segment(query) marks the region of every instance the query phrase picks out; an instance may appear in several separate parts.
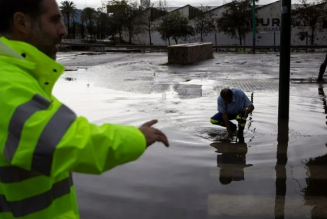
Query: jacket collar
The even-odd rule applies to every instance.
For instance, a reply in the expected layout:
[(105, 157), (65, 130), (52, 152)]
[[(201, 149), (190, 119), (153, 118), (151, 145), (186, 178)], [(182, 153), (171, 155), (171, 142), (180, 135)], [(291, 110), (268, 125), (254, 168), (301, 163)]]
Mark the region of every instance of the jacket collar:
[(18, 41), (11, 41), (4, 37), (0, 37), (0, 59), (24, 69), (36, 79), (48, 95), (51, 96), (52, 91), (53, 87), (65, 69), (62, 65), (58, 63), (43, 53), (33, 46), (24, 42)]
[(232, 103), (235, 103), (236, 101), (235, 95), (234, 93)]

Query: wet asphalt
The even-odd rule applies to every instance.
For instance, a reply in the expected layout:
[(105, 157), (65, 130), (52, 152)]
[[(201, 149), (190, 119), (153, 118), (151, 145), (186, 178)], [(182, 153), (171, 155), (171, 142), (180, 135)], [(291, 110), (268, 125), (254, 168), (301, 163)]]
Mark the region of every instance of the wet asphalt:
[[(56, 97), (75, 110), (78, 115), (84, 116), (96, 124), (110, 123), (127, 124), (138, 126), (151, 119), (159, 119), (160, 123), (156, 127), (162, 129), (170, 139), (171, 145), (169, 149), (160, 144), (156, 144), (149, 148), (139, 160), (113, 169), (99, 176), (74, 173), (74, 180), (76, 187), (81, 218), (87, 219), (168, 218), (172, 219), (191, 218), (327, 218), (326, 186), (327, 180), (326, 116), (327, 112), (326, 99), (327, 85), (313, 83), (325, 54), (292, 54), (290, 121), (286, 122), (277, 120), (278, 104), (278, 66), (279, 58), (277, 54), (246, 55), (242, 54), (215, 54), (215, 59), (188, 66), (166, 66), (167, 57), (165, 53), (143, 54), (107, 54), (92, 56), (65, 53), (59, 55), (59, 61), (67, 66), (68, 71), (63, 74), (54, 91)], [(224, 134), (224, 129), (210, 124), (208, 119), (217, 112), (216, 99), (219, 92), (223, 87), (236, 87), (244, 90), (257, 108), (249, 118), (244, 132), (245, 142), (231, 142), (217, 143), (214, 138)]]

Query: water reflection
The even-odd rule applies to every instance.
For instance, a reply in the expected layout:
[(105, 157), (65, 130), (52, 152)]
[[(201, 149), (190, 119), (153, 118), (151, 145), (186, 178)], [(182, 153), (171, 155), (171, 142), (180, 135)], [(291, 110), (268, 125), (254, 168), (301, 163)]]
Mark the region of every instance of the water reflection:
[(313, 158), (306, 162), (307, 171), (308, 171), (306, 180), (307, 186), (302, 190), (304, 197), (305, 205), (309, 206), (313, 206), (311, 213), (311, 219), (326, 219), (327, 217), (327, 187), (327, 155), (326, 155), (315, 158)]
[[(318, 93), (321, 98), (321, 99), (323, 103), (324, 112), (327, 116), (327, 107), (326, 96), (324, 90), (323, 85), (320, 84), (318, 89)], [(327, 121), (326, 124), (327, 126)], [(327, 120), (327, 117), (326, 118)]]
[[(249, 132), (252, 125), (253, 120), (252, 116), (253, 112), (252, 111), (249, 115), (248, 122), (247, 120), (248, 125), (247, 125)], [(251, 96), (251, 101), (253, 105), (254, 103), (254, 94), (252, 91)], [(255, 128), (253, 131), (254, 134), (255, 130)], [(252, 139), (251, 140), (252, 142)]]
[(217, 149), (216, 153), (220, 153), (217, 156), (217, 165), (220, 169), (219, 178), (221, 185), (227, 185), (233, 182), (241, 181), (245, 180), (244, 168), (254, 166), (251, 164), (246, 164), (246, 155), (248, 151), (247, 143), (244, 143), (244, 139), (240, 139), (242, 140), (236, 143), (228, 141), (226, 142), (212, 143), (211, 146)]
[[(314, 158), (309, 159), (305, 164), (307, 169), (307, 176), (306, 181), (307, 185), (302, 191), (304, 195), (304, 205), (313, 207), (311, 210), (311, 219), (326, 219), (327, 217), (327, 158), (327, 154), (325, 155)], [(324, 113), (327, 114), (327, 109), (326, 96), (324, 90), (323, 85), (319, 84), (318, 93), (323, 103)]]
[(202, 97), (203, 95), (202, 85), (194, 85), (190, 84), (190, 85), (181, 84), (177, 84), (173, 86), (174, 90), (174, 91), (178, 93), (178, 97), (182, 99), (189, 99)]
[(286, 166), (288, 159), (287, 155), (289, 136), (289, 122), (290, 121), (286, 120), (279, 119), (278, 124), (278, 137), (277, 142), (278, 140), (277, 151), (277, 162), (275, 167), (276, 175), (276, 180), (275, 185), (276, 185), (275, 208), (275, 218), (278, 219), (283, 219), (284, 217), (285, 203), (285, 198), (287, 187), (286, 188), (287, 175), (286, 170)]

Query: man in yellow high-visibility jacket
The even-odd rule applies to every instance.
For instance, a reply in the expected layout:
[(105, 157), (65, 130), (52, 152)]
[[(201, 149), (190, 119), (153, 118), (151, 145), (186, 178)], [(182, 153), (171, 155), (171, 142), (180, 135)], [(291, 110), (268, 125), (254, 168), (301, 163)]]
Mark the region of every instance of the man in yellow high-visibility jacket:
[(138, 128), (127, 126), (107, 124), (100, 126), (89, 123), (85, 118), (76, 116), (74, 112), (55, 98), (52, 94), (53, 87), (64, 70), (63, 66), (55, 62), (58, 45), (62, 37), (67, 34), (56, 0), (0, 0), (0, 35), (4, 36), (0, 38), (0, 219), (7, 219), (19, 218), (24, 219), (75, 219), (79, 218), (75, 192), (70, 172), (100, 174), (116, 166), (135, 160), (140, 157), (147, 147), (157, 141), (162, 142), (168, 147), (168, 140), (162, 132), (151, 127), (158, 121), (151, 121)]

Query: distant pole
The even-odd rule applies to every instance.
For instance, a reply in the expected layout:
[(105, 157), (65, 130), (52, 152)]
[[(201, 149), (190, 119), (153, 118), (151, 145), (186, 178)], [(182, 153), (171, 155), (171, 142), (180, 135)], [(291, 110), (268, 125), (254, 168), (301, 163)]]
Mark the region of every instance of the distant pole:
[(276, 52), (276, 47), (275, 49), (276, 43), (276, 32), (274, 30), (274, 52)]
[(281, 119), (289, 119), (289, 110), (290, 88), (290, 58), (291, 52), (290, 54), (291, 38), (291, 0), (282, 0), (282, 4), (281, 27), (280, 50), (280, 63), (279, 86), (279, 106), (278, 117)]
[(216, 48), (216, 52), (218, 52), (217, 41), (217, 35), (215, 31), (215, 40)]
[[(306, 46), (308, 46), (308, 35), (309, 37), (308, 32), (308, 30), (306, 33)], [(308, 52), (308, 47), (306, 48), (306, 52)]]
[(218, 30), (217, 27), (217, 23), (218, 22), (214, 21), (215, 33), (215, 42), (216, 48), (216, 52), (218, 52), (218, 48), (217, 45), (218, 47), (217, 42), (217, 34)]
[(253, 17), (252, 24), (253, 28), (252, 26), (253, 30), (253, 47), (252, 49), (254, 55), (256, 53), (255, 49), (256, 51), (256, 11), (255, 0), (253, 0)]

